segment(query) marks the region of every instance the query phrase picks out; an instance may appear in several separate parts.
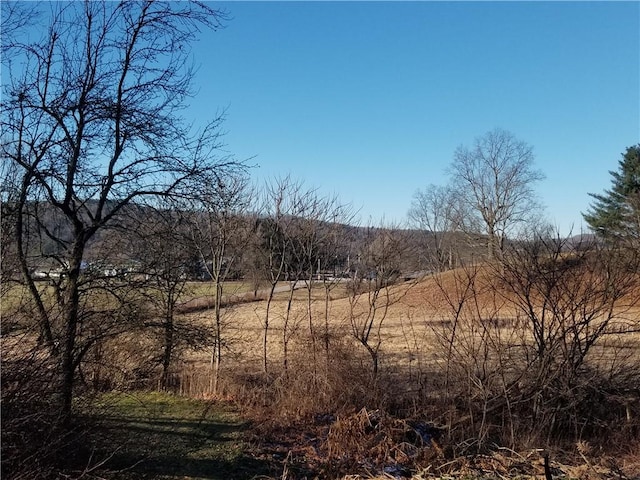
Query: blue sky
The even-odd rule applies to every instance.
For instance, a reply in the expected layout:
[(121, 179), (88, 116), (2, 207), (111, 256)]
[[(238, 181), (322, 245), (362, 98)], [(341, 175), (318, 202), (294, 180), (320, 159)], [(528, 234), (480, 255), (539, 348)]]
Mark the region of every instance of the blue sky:
[(254, 157), (256, 180), (288, 174), (359, 209), (363, 221), (403, 222), (415, 191), (431, 183), (444, 184), (447, 180), (445, 171), (456, 148), (499, 126), (534, 147), (536, 165), (548, 177), (537, 187), (547, 215), (564, 234), (581, 230), (581, 214), (590, 206), (589, 192), (601, 192), (610, 186), (610, 175), (626, 147), (640, 142), (640, 2), (229, 2), (216, 4), (226, 9), (231, 18), (222, 31), (204, 33), (194, 50), (198, 73), (198, 95), (187, 115), (201, 120), (226, 107), (226, 148), (241, 158)]

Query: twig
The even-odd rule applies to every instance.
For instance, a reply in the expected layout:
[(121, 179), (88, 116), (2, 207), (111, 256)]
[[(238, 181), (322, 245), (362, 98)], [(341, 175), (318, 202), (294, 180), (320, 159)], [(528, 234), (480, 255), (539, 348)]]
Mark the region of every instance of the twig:
[(511, 449), (507, 447), (502, 446), (498, 446), (497, 449), (500, 450), (504, 450), (508, 451), (517, 456), (523, 461), (527, 461), (526, 460), (523, 456)]

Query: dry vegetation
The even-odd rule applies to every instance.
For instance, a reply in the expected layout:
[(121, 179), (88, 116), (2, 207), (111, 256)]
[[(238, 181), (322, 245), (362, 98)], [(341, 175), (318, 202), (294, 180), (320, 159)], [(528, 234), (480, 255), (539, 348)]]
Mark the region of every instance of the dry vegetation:
[[(206, 457), (216, 426), (193, 421), (203, 399), (231, 401), (251, 420), (260, 468), (280, 461), (283, 478), (337, 478), (348, 474), (429, 477), (458, 475), (511, 477), (541, 474), (536, 458), (543, 448), (545, 480), (561, 475), (626, 478), (640, 475), (640, 363), (639, 260), (636, 185), (623, 185), (621, 175), (585, 218), (599, 235), (593, 242), (554, 238), (541, 223), (534, 186), (543, 176), (533, 165), (533, 147), (498, 128), (455, 150), (448, 185), (419, 192), (409, 215), (418, 231), (391, 225), (357, 226), (352, 208), (289, 177), (274, 179), (260, 188), (251, 184), (248, 164), (223, 148), (222, 111), (196, 129), (182, 113), (196, 90), (189, 47), (201, 31), (225, 26), (228, 13), (203, 2), (91, 2), (60, 3), (47, 16), (19, 1), (3, 8), (3, 61), (12, 73), (2, 96), (3, 151), (0, 274), (2, 373), (2, 478), (101, 478), (93, 469), (69, 470), (69, 464), (88, 466), (84, 441), (100, 430), (83, 403), (97, 394), (162, 390), (161, 403), (169, 392), (200, 399), (156, 418), (143, 419), (151, 428), (165, 421), (161, 436), (149, 435), (150, 442), (163, 441), (185, 477), (243, 471), (235, 448), (226, 459)], [(181, 431), (183, 436), (204, 435), (201, 469), (182, 463), (191, 442), (173, 446), (166, 438)], [(141, 478), (164, 476), (168, 467), (160, 461), (156, 471), (139, 472)], [(128, 437), (140, 417), (134, 413), (120, 437)], [(630, 149), (624, 161), (637, 166), (637, 151)], [(426, 271), (437, 272), (420, 280), (405, 280)], [(570, 471), (558, 462), (584, 469)]]
[[(279, 282), (270, 303), (266, 290), (255, 291), (239, 283), (228, 285), (221, 317), (223, 352), (219, 385), (213, 385), (212, 349), (206, 331), (215, 318), (209, 303), (183, 302), (175, 319), (176, 349), (166, 389), (190, 397), (231, 401), (253, 423), (247, 440), (256, 448), (255, 459), (266, 464), (281, 463), (284, 478), (341, 478), (348, 474), (369, 478), (478, 476), (531, 478), (544, 474), (582, 478), (634, 478), (640, 474), (640, 340), (637, 267), (616, 265), (616, 255), (606, 263), (594, 252), (588, 254), (529, 256), (514, 263), (470, 265), (414, 280), (354, 284), (346, 278), (328, 285), (317, 280), (309, 290), (307, 282)], [(20, 328), (21, 323), (28, 324), (27, 309), (11, 291), (4, 308), (17, 323), (9, 329), (3, 318), (3, 401), (6, 409), (19, 408), (7, 426), (12, 433), (22, 428), (47, 430), (47, 425), (56, 424), (49, 403), (55, 396), (49, 375), (33, 375), (33, 368), (48, 372), (48, 357), (36, 346), (34, 332)], [(112, 390), (159, 389), (158, 340), (152, 330), (139, 329), (99, 342), (79, 368), (79, 393)], [(30, 450), (19, 436), (5, 436), (4, 452), (20, 458), (24, 469), (34, 457), (46, 459), (41, 450)], [(53, 455), (72, 440), (63, 434), (44, 454)], [(205, 283), (188, 288), (197, 300), (207, 295)], [(30, 398), (12, 398), (25, 392), (24, 378), (32, 379)], [(270, 321), (266, 336), (267, 372), (263, 363), (267, 305)], [(34, 407), (44, 413), (35, 417), (27, 415)], [(545, 472), (544, 455), (551, 456)], [(198, 336), (197, 345), (186, 334)]]
[[(222, 396), (234, 400), (256, 420), (256, 436), (266, 453), (284, 458), (289, 479), (313, 475), (331, 479), (346, 473), (431, 476), (457, 475), (532, 476), (544, 474), (542, 454), (551, 451), (551, 473), (582, 478), (629, 478), (640, 473), (637, 441), (640, 413), (640, 345), (638, 295), (635, 274), (611, 278), (620, 289), (611, 299), (597, 272), (572, 267), (571, 281), (564, 277), (547, 290), (527, 291), (538, 310), (527, 315), (521, 289), (505, 282), (509, 272), (486, 265), (458, 269), (390, 286), (384, 319), (373, 327), (379, 346), (379, 372), (372, 371), (369, 355), (354, 333), (350, 322), (367, 308), (363, 300), (354, 311), (346, 282), (333, 289), (328, 304), (320, 285), (312, 290), (311, 303), (306, 289), (276, 293), (270, 307), (272, 321), (268, 335), (269, 374), (263, 373), (261, 343), (266, 302), (258, 301), (233, 305), (224, 313), (233, 329), (224, 363)], [(208, 352), (190, 352), (176, 373), (176, 387), (188, 395), (207, 395), (209, 368)], [(321, 326), (327, 312), (331, 322), (323, 337), (313, 337), (309, 322)], [(291, 329), (285, 368), (282, 333), (286, 318)], [(186, 316), (189, 322), (208, 322), (207, 310)], [(543, 336), (537, 330), (539, 321), (546, 322)], [(545, 340), (548, 353), (540, 351), (540, 342)], [(546, 303), (555, 296), (552, 308)]]
[[(488, 267), (480, 267), (477, 271), (473, 292), (465, 292), (467, 275), (463, 270), (450, 271), (427, 277), (417, 282), (409, 281), (393, 286), (390, 294), (398, 299), (390, 305), (380, 332), (385, 363), (399, 367), (409, 367), (411, 363), (425, 364), (430, 356), (435, 355), (441, 332), (451, 325), (452, 310), (462, 295), (473, 293), (473, 303), (468, 301), (463, 303), (462, 313), (468, 316), (476, 314), (493, 320), (497, 330), (506, 334), (513, 332), (518, 312), (512, 301), (504, 299), (511, 294), (506, 290), (496, 291)], [(258, 348), (263, 328), (261, 320), (264, 316), (266, 305), (260, 300), (233, 305), (226, 314), (232, 318), (239, 330), (234, 348), (242, 367), (260, 369), (261, 353)], [(349, 304), (346, 291), (344, 287), (333, 290), (329, 304), (329, 315), (331, 319), (331, 333), (334, 338), (359, 348), (349, 332)], [(289, 296), (289, 291), (283, 291), (275, 295), (272, 305), (273, 323), (269, 341), (269, 355), (271, 363), (278, 364), (282, 361), (281, 341), (282, 323), (286, 313)], [(290, 315), (295, 318), (307, 318), (307, 291), (296, 290)], [(628, 308), (622, 303), (615, 320), (625, 325), (637, 320), (640, 315), (640, 306)], [(313, 289), (313, 319), (322, 320), (324, 315), (324, 293), (320, 286)], [(308, 325), (302, 324), (297, 327), (294, 343), (304, 353), (309, 341)], [(205, 310), (186, 315), (187, 322), (206, 323), (210, 314)], [(631, 345), (640, 341), (640, 333), (631, 335), (625, 333), (623, 341)], [(189, 361), (208, 363), (206, 356), (192, 354)], [(621, 341), (612, 333), (601, 348)], [(632, 291), (627, 294), (629, 303), (634, 302), (640, 292)]]

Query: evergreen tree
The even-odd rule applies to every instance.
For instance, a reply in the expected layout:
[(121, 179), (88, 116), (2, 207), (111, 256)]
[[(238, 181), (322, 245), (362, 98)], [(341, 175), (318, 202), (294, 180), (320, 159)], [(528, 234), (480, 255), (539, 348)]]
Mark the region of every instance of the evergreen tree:
[(612, 187), (601, 194), (588, 194), (596, 200), (591, 205), (589, 211), (582, 216), (595, 233), (604, 238), (613, 239), (625, 239), (637, 243), (640, 238), (640, 144), (634, 146), (628, 147), (619, 163), (619, 171), (609, 171), (612, 177)]

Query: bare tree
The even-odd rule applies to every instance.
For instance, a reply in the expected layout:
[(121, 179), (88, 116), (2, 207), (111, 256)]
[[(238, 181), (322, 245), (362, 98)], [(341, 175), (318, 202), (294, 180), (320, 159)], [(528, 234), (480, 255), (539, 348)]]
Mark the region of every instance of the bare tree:
[[(2, 115), (2, 153), (5, 160), (15, 165), (17, 191), (15, 195), (15, 236), (22, 277), (34, 303), (41, 338), (58, 362), (60, 406), (64, 419), (70, 418), (75, 371), (96, 338), (88, 334), (92, 317), (91, 280), (84, 272), (84, 258), (90, 241), (102, 230), (115, 225), (127, 206), (165, 196), (190, 195), (189, 182), (203, 171), (233, 169), (237, 163), (217, 157), (219, 117), (195, 136), (179, 116), (191, 93), (192, 70), (187, 68), (188, 48), (201, 27), (219, 28), (222, 14), (203, 3), (119, 2), (86, 2), (56, 4), (40, 31), (44, 32), (40, 40), (18, 35), (7, 42), (13, 54), (2, 57), (9, 75), (3, 86)], [(59, 281), (53, 284), (55, 309), (36, 284), (34, 272), (45, 254), (58, 265)], [(35, 232), (50, 248), (46, 253), (30, 240)]]
[(207, 329), (191, 322), (180, 321), (178, 314), (178, 307), (191, 296), (189, 280), (193, 279), (197, 265), (198, 256), (190, 241), (189, 214), (170, 202), (164, 209), (152, 209), (148, 207), (136, 209), (133, 225), (137, 228), (127, 234), (132, 244), (131, 250), (132, 262), (126, 273), (131, 282), (139, 282), (141, 295), (146, 303), (144, 316), (142, 324), (151, 336), (159, 339), (161, 354), (157, 357), (161, 368), (159, 383), (161, 389), (166, 390), (171, 386), (169, 381), (171, 370), (179, 353), (185, 348), (200, 349), (208, 344), (210, 333)]
[[(259, 241), (258, 252), (265, 276), (269, 286), (267, 296), (265, 313), (262, 326), (263, 332), (263, 373), (268, 374), (268, 339), (271, 323), (271, 307), (277, 289), (278, 283), (288, 278), (287, 263), (290, 252), (289, 238), (287, 230), (292, 218), (290, 214), (292, 192), (299, 190), (300, 185), (292, 181), (288, 176), (267, 185), (264, 191), (262, 213), (264, 217), (260, 219), (257, 225)], [(284, 324), (283, 341), (288, 338), (286, 332), (288, 325)], [(289, 285), (292, 291), (295, 287), (295, 282)]]
[(16, 49), (17, 38), (25, 32), (27, 28), (37, 23), (33, 20), (38, 17), (40, 13), (38, 5), (27, 2), (17, 2), (4, 2), (0, 5), (1, 19), (2, 43), (0, 41), (0, 50), (6, 62), (7, 56), (12, 56), (17, 54)]
[[(350, 238), (349, 231), (352, 227), (347, 227), (354, 221), (354, 213), (350, 206), (331, 202), (331, 208), (326, 209), (329, 215), (320, 236), (320, 251), (319, 260), (317, 270), (320, 276), (319, 284), (322, 284), (324, 303), (322, 310), (322, 330), (321, 335), (327, 372), (332, 358), (330, 350), (330, 345), (332, 336), (331, 299), (332, 292), (345, 281), (349, 274), (348, 262)], [(308, 294), (309, 301), (312, 295), (309, 289)]]
[(440, 271), (453, 268), (454, 263), (453, 234), (460, 229), (461, 223), (460, 214), (459, 198), (455, 191), (449, 186), (430, 185), (423, 190), (419, 190), (415, 193), (408, 216), (411, 222), (418, 228), (427, 231), (432, 240), (425, 247), (429, 261), (435, 271)]
[(534, 156), (532, 147), (515, 137), (512, 133), (499, 129), (495, 129), (476, 139), (471, 148), (460, 146), (455, 152), (450, 169), (452, 185), (459, 197), (472, 215), (464, 220), (472, 226), (481, 225), (488, 238), (488, 258), (497, 258), (502, 252), (507, 235), (514, 232), (540, 210), (534, 190), (535, 183), (543, 179), (544, 175), (533, 167)]
[[(302, 189), (297, 191), (292, 200), (293, 209), (292, 214), (294, 218), (289, 230), (291, 253), (288, 268), (295, 273), (295, 281), (303, 280), (306, 293), (306, 314), (315, 370), (317, 363), (318, 340), (322, 337), (326, 356), (329, 356), (329, 293), (338, 284), (330, 269), (336, 265), (339, 233), (338, 221), (347, 222), (351, 219), (350, 209), (340, 204), (336, 196), (323, 196), (313, 189), (306, 190)], [(325, 297), (323, 332), (320, 335), (314, 308), (314, 289), (322, 285)]]
[(632, 310), (637, 303), (637, 257), (619, 248), (614, 249), (589, 240), (575, 244), (563, 238), (541, 234), (536, 237), (508, 245), (500, 264), (468, 265), (433, 277), (441, 292), (433, 311), (443, 314), (442, 321), (431, 323), (442, 356), (445, 378), (443, 396), (456, 405), (449, 412), (451, 431), (473, 436), (478, 448), (492, 437), (503, 436), (503, 440), (515, 449), (522, 438), (547, 442), (557, 437), (579, 439), (586, 433), (624, 419), (628, 412), (623, 402), (638, 402), (638, 395), (634, 388), (639, 375), (638, 362), (625, 353), (629, 346), (624, 337), (638, 326)]
[(372, 374), (373, 380), (377, 378), (379, 366), (379, 355), (383, 340), (382, 329), (390, 307), (400, 299), (409, 289), (393, 290), (393, 286), (401, 277), (400, 267), (406, 247), (404, 240), (397, 229), (391, 228), (377, 228), (368, 227), (364, 242), (360, 245), (356, 254), (357, 259), (352, 265), (348, 299), (349, 303), (348, 320), (353, 338), (365, 348), (371, 358)]
[[(210, 279), (213, 290), (213, 315), (212, 324), (214, 331), (214, 342), (211, 359), (212, 374), (211, 389), (214, 394), (218, 391), (223, 348), (228, 343), (227, 332), (228, 323), (225, 318), (223, 288), (228, 279), (232, 278), (242, 259), (244, 251), (250, 240), (252, 218), (249, 211), (254, 198), (248, 183), (248, 178), (240, 171), (237, 175), (228, 175), (223, 178), (218, 177), (206, 180), (195, 202), (192, 223), (192, 239), (200, 261), (207, 275)], [(227, 304), (227, 314), (232, 306)]]
[[(283, 365), (286, 371), (288, 367), (288, 346), (293, 336), (298, 330), (304, 317), (292, 314), (292, 308), (294, 291), (304, 280), (311, 289), (312, 273), (317, 257), (315, 238), (318, 223), (315, 217), (320, 201), (314, 189), (305, 189), (303, 183), (286, 176), (266, 185), (263, 212), (266, 216), (261, 223), (260, 232), (262, 243), (260, 250), (263, 264), (266, 268), (266, 275), (269, 286), (265, 316), (263, 320), (263, 365), (267, 373), (267, 336), (269, 331), (271, 307), (279, 282), (286, 281), (289, 294), (286, 308), (282, 321)], [(313, 323), (309, 318), (310, 335), (314, 338)]]
[(9, 162), (2, 162), (0, 169), (2, 182), (0, 188), (0, 294), (3, 298), (13, 287), (19, 281), (20, 273), (19, 275), (20, 267), (16, 242), (14, 241), (17, 215), (16, 204), (18, 188), (13, 182), (15, 181), (15, 170)]

